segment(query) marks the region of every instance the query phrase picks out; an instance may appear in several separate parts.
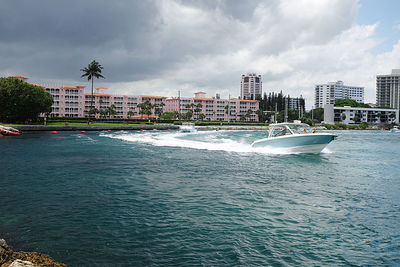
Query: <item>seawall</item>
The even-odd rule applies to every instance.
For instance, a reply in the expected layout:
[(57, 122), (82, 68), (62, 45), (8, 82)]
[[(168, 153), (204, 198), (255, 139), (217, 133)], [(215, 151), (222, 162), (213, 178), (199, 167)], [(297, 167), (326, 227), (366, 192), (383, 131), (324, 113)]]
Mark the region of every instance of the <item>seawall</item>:
[(96, 131), (119, 130), (170, 130), (175, 129), (173, 130), (179, 129), (179, 126), (160, 126), (156, 125), (152, 126), (144, 126), (146, 125), (140, 126), (52, 126), (32, 125), (28, 125), (24, 126), (12, 126), (16, 129), (23, 132), (36, 131)]

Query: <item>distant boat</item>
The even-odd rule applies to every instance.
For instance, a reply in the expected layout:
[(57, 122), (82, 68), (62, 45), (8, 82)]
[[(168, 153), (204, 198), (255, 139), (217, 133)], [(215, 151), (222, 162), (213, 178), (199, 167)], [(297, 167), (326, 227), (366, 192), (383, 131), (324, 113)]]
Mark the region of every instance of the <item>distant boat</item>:
[(389, 131), (394, 132), (400, 132), (399, 126), (395, 126)]
[(17, 129), (10, 127), (0, 125), (0, 135), (9, 136), (16, 136), (22, 134)]
[(319, 153), (332, 141), (338, 136), (330, 133), (317, 133), (310, 128), (309, 125), (301, 123), (278, 123), (276, 124), (272, 124), (269, 126), (268, 137), (253, 142), (252, 146), (257, 148), (264, 147), (267, 149), (270, 148), (285, 148), (289, 149), (294, 152), (303, 153), (311, 153), (315, 154)]
[(196, 132), (195, 124), (193, 123), (182, 123), (182, 125), (180, 127), (180, 131), (183, 132)]

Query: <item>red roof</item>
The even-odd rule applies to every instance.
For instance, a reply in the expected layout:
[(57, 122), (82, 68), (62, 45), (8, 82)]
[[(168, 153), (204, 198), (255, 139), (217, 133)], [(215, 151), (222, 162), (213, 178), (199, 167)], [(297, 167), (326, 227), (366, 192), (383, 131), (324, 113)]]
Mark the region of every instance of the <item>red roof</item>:
[(141, 99), (146, 98), (161, 99), (165, 99), (168, 97), (156, 96), (140, 96), (143, 98)]
[(260, 101), (256, 100), (240, 100), (240, 102), (245, 102), (256, 103)]

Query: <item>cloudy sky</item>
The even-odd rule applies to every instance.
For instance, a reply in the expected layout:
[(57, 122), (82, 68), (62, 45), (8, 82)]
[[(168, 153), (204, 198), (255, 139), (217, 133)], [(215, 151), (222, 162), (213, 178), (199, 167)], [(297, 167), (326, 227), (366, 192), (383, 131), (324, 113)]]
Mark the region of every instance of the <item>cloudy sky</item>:
[(375, 74), (389, 74), (392, 68), (400, 68), (400, 17), (397, 13), (400, 7), (400, 1), (394, 0), (325, 0), (198, 0), (148, 0), (144, 1), (74, 0), (63, 1), (45, 0), (2, 0), (0, 11), (0, 76), (23, 75), (30, 78), (30, 82), (89, 85), (88, 81), (80, 78), (80, 70), (95, 58), (103, 66), (105, 79), (96, 81), (95, 85), (108, 87), (110, 93), (176, 96), (181, 89), (181, 96), (191, 96), (196, 90), (203, 90), (210, 96), (220, 93), (222, 97), (239, 96), (241, 74), (255, 72), (263, 76), (263, 90), (305, 97), (309, 109), (313, 104), (314, 84), (342, 80), (348, 85), (364, 86), (366, 91), (365, 102), (375, 102)]

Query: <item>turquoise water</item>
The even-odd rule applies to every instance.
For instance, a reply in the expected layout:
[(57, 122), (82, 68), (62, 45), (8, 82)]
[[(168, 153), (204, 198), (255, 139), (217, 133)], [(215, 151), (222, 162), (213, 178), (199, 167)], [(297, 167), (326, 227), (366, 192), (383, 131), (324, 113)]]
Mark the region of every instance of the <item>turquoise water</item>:
[(320, 155), (298, 155), (285, 151), (258, 151), (251, 148), (251, 142), (265, 135), (260, 131), (232, 131), (202, 132), (185, 134), (172, 131), (90, 133), (64, 132), (54, 135), (47, 133), (28, 133), (15, 138), (0, 137), (1, 160), (0, 165), (0, 235), (17, 249), (41, 251), (70, 266), (198, 266), (276, 266), (349, 265), (353, 266), (400, 265), (400, 177), (399, 172), (400, 134), (378, 131), (335, 131), (338, 136)]

